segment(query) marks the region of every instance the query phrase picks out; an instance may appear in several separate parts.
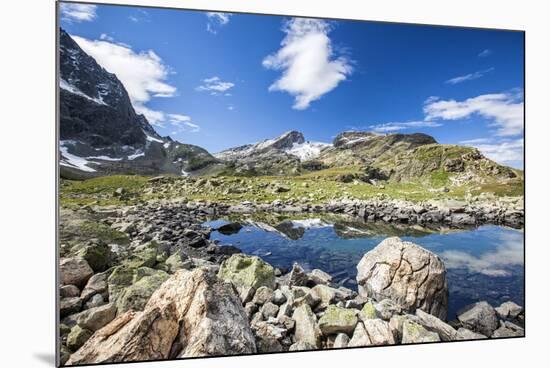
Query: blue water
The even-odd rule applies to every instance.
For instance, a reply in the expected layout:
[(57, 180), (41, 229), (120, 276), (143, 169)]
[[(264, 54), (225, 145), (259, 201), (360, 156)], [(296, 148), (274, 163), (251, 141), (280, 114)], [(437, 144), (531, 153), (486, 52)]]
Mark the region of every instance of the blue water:
[[(345, 221), (323, 220), (315, 220), (313, 224), (294, 223), (279, 219), (279, 223), (271, 222), (267, 231), (265, 223), (248, 224), (242, 220), (244, 227), (236, 234), (226, 235), (213, 231), (211, 238), (219, 241), (223, 245), (233, 245), (241, 249), (244, 253), (257, 255), (276, 267), (289, 270), (296, 261), (307, 270), (318, 268), (330, 273), (335, 281), (342, 285), (356, 290), (356, 266), (364, 254), (388, 236), (398, 236), (405, 240), (414, 242), (439, 255), (444, 261), (448, 271), (449, 301), (448, 319), (455, 319), (457, 310), (471, 303), (484, 300), (495, 306), (505, 301), (511, 300), (524, 306), (524, 256), (523, 231), (497, 226), (489, 225), (467, 230), (432, 230), (415, 227), (396, 227), (386, 224), (370, 224)], [(228, 222), (224, 220), (207, 221), (206, 225), (216, 228)]]

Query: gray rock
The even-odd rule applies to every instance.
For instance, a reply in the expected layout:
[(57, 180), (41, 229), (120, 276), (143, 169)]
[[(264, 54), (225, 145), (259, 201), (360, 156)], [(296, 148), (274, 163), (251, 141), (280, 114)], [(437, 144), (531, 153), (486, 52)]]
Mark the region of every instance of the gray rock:
[(287, 301), (287, 302), (280, 306), (279, 308), (278, 317), (276, 318), (281, 318), (281, 316), (292, 316), (293, 310), (293, 308), (291, 304)]
[(518, 317), (523, 311), (523, 308), (515, 303), (511, 301), (510, 301), (502, 303), (499, 307), (494, 308), (498, 316), (502, 319), (514, 319)]
[(253, 287), (249, 286), (238, 286), (237, 289), (239, 293), (239, 296), (243, 304), (244, 305), (252, 301), (253, 298), (255, 293), (255, 289)]
[(73, 258), (61, 258), (59, 267), (60, 275), (60, 280), (63, 285), (74, 285), (78, 287), (83, 287), (89, 279), (94, 273), (92, 269), (89, 265), (84, 259), (77, 257)]
[(76, 297), (73, 297), (69, 298), (62, 298), (60, 301), (60, 317), (62, 318), (80, 311), (82, 306), (82, 301), (80, 298)]
[(88, 309), (98, 307), (106, 304), (106, 303), (102, 294), (95, 294), (92, 298), (85, 303), (85, 308)]
[(332, 276), (327, 273), (323, 271), (318, 269), (313, 269), (308, 275), (309, 280), (315, 284), (315, 285), (320, 284), (329, 285), (332, 280)]
[(441, 259), (433, 253), (413, 243), (403, 241), (396, 237), (386, 239), (364, 255), (357, 267), (358, 272), (357, 279), (360, 295), (373, 298), (379, 301), (387, 298), (392, 300), (406, 310), (410, 312), (420, 308), (441, 319), (445, 319), (447, 313), (448, 295), (445, 266)]
[(244, 308), (244, 309), (249, 320), (251, 320), (253, 316), (258, 310), (258, 306), (255, 304), (251, 302), (247, 302)]
[(80, 291), (77, 286), (71, 285), (65, 285), (60, 287), (60, 295), (62, 298), (79, 297), (80, 295)]
[(313, 294), (317, 295), (320, 300), (320, 304), (318, 308), (323, 309), (327, 307), (331, 304), (334, 304), (340, 301), (345, 300), (346, 296), (341, 290), (337, 289), (325, 285), (319, 284), (321, 285), (317, 285), (311, 289)]
[(403, 321), (402, 330), (402, 338), (401, 343), (404, 344), (415, 343), (436, 342), (440, 341), (440, 337), (437, 333), (429, 331), (419, 324), (408, 319)]
[(388, 322), (384, 321), (380, 319), (370, 319), (362, 321), (369, 338), (371, 345), (390, 345), (395, 344), (394, 337), (389, 325)]
[(470, 340), (485, 339), (489, 338), (487, 336), (471, 331), (462, 327), (457, 330), (456, 339), (459, 340)]
[(498, 326), (498, 322), (494, 308), (486, 302), (482, 301), (465, 307), (459, 311), (457, 317), (463, 327), (486, 336), (491, 336)]
[(393, 301), (389, 299), (385, 299), (381, 301), (374, 304), (374, 308), (378, 316), (384, 320), (389, 321), (393, 315), (402, 313), (402, 308), (398, 304)]
[(456, 340), (456, 336), (457, 332), (453, 327), (442, 321), (436, 317), (430, 314), (426, 313), (420, 309), (416, 309), (416, 315), (420, 324), (429, 330), (437, 333), (443, 341), (451, 341)]
[(264, 318), (267, 319), (271, 317), (276, 317), (278, 313), (279, 309), (279, 307), (271, 302), (266, 302), (261, 308), (261, 312)]
[(298, 263), (294, 263), (291, 271), (289, 275), (289, 286), (306, 286), (309, 280), (307, 275), (303, 269)]
[(265, 286), (259, 287), (256, 291), (252, 300), (253, 303), (260, 305), (262, 305), (272, 300), (274, 293), (273, 289), (269, 288)]
[(358, 322), (353, 333), (352, 337), (348, 343), (347, 347), (354, 347), (367, 346), (371, 344), (370, 338), (369, 337), (362, 322)]
[(76, 325), (71, 330), (71, 331), (67, 337), (67, 346), (70, 350), (75, 351), (79, 349), (93, 334), (93, 332), (89, 330), (81, 328), (80, 326)]
[(92, 331), (96, 331), (103, 327), (113, 320), (116, 316), (117, 310), (116, 306), (112, 303), (106, 305), (93, 308), (87, 310), (80, 314), (77, 319), (77, 323), (83, 328)]
[(500, 326), (499, 328), (494, 331), (491, 337), (493, 338), (510, 337), (520, 337), (525, 336), (525, 332), (524, 329), (508, 321), (504, 322), (501, 321)]
[(108, 272), (105, 272), (96, 274), (90, 277), (85, 286), (81, 294), (81, 298), (85, 301), (95, 295), (99, 293), (105, 293), (107, 290), (107, 279), (110, 273)]
[(295, 351), (314, 350), (319, 348), (317, 346), (305, 341), (297, 341), (297, 342), (293, 344), (289, 347), (289, 351)]
[(347, 347), (350, 340), (347, 334), (341, 333), (339, 333), (336, 337), (334, 341), (333, 348), (345, 348)]
[(292, 318), (295, 322), (295, 336), (296, 342), (301, 342), (306, 343), (317, 348), (321, 348), (321, 332), (318, 327), (315, 314), (311, 310), (310, 306), (306, 304), (302, 304), (294, 310)]
[(274, 291), (272, 299), (272, 302), (277, 305), (281, 305), (287, 301), (287, 299), (283, 292), (280, 290), (278, 289)]
[(256, 345), (259, 352), (279, 352), (283, 351), (283, 347), (279, 341), (282, 340), (284, 333), (286, 333), (286, 330), (275, 326), (269, 323), (261, 321), (252, 326), (254, 334), (256, 338)]

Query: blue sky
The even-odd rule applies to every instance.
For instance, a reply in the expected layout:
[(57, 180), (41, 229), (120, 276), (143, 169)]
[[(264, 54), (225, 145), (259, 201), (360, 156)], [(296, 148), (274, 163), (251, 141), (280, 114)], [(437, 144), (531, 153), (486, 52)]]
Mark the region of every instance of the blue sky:
[(273, 137), (291, 129), (303, 132), (307, 140), (331, 142), (334, 136), (344, 130), (373, 130), (381, 134), (422, 132), (434, 136), (438, 142), (475, 146), (488, 156), (504, 164), (521, 168), (523, 159), (523, 34), (519, 32), (349, 21), (314, 20), (298, 18), (100, 5), (63, 4), (61, 8), (61, 26), (73, 36), (82, 48), (123, 82), (137, 111), (145, 114), (158, 132), (185, 143), (197, 144), (212, 152)]

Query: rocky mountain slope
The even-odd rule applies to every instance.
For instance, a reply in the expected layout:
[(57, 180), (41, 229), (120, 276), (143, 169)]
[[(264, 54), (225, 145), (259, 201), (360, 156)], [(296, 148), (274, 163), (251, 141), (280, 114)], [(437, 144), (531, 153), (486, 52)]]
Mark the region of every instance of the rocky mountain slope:
[(160, 137), (142, 114), (137, 114), (132, 105), (128, 93), (118, 78), (104, 69), (90, 56), (83, 51), (67, 32), (60, 30), (59, 64), (60, 70), (59, 82), (60, 92), (60, 169), (62, 177), (77, 178), (119, 173), (142, 174), (174, 173), (179, 174), (201, 169), (218, 164), (217, 160), (202, 148), (173, 141), (170, 137)]

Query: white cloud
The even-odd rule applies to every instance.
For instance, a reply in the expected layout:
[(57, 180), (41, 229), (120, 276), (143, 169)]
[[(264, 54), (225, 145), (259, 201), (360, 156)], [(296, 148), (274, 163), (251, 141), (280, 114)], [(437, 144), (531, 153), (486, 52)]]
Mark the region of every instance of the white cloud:
[(232, 105), (228, 105), (227, 108), (228, 110), (232, 111), (236, 108)]
[(97, 16), (96, 11), (98, 6), (94, 5), (82, 4), (77, 4), (61, 3), (60, 5), (61, 15), (62, 19), (68, 22), (72, 22), (93, 21)]
[(115, 41), (113, 37), (110, 36), (105, 33), (102, 33), (100, 36), (100, 40), (104, 40), (106, 41), (113, 42)]
[(523, 243), (518, 235), (505, 234), (500, 236), (500, 243), (494, 252), (489, 252), (474, 256), (468, 253), (461, 251), (444, 251), (441, 255), (444, 260), (445, 264), (448, 269), (458, 269), (465, 268), (472, 272), (476, 272), (490, 276), (509, 276), (511, 272), (510, 267), (518, 266), (522, 266), (524, 262)]
[(450, 79), (446, 81), (446, 83), (451, 84), (456, 84), (461, 83), (466, 81), (478, 79), (482, 77), (486, 74), (494, 70), (494, 68), (492, 67), (487, 69), (464, 75), (455, 77)]
[(227, 13), (213, 12), (208, 12), (207, 14), (206, 12), (207, 20), (207, 31), (213, 34), (217, 34), (218, 29), (225, 25), (229, 23), (230, 18), (231, 14)]
[[(197, 87), (196, 86), (196, 90), (201, 91), (210, 91), (212, 95), (217, 95), (225, 92), (235, 86), (235, 83), (222, 81), (219, 77), (215, 76), (214, 77), (208, 78), (202, 80), (203, 84)], [(229, 92), (224, 94), (227, 96), (230, 96)]]
[(308, 108), (311, 102), (319, 99), (325, 94), (336, 88), (339, 83), (347, 78), (352, 72), (351, 62), (344, 56), (334, 57), (331, 40), (328, 36), (331, 30), (329, 24), (322, 20), (295, 18), (285, 23), (283, 31), (287, 34), (281, 43), (281, 47), (277, 52), (266, 57), (262, 63), (265, 68), (282, 71), (282, 76), (269, 87), (269, 91), (285, 91), (295, 97), (294, 109), (302, 110)]
[(478, 149), (487, 157), (497, 162), (504, 164), (510, 164), (521, 163), (524, 157), (523, 150), (524, 146), (524, 142), (523, 138), (511, 140), (507, 139), (503, 140), (496, 140), (492, 138), (479, 138), (470, 140), (462, 141), (460, 143), (465, 145), (474, 147)]
[(133, 105), (137, 112), (145, 115), (151, 124), (160, 126), (165, 117), (163, 112), (152, 110), (144, 105), (154, 97), (171, 97), (175, 95), (177, 89), (166, 82), (170, 69), (153, 50), (135, 52), (127, 45), (111, 42), (105, 38), (101, 40), (90, 40), (77, 36), (72, 36), (82, 49), (91, 56), (103, 67), (110, 72), (116, 74), (127, 90)]
[(485, 49), (479, 53), (478, 56), (479, 57), (486, 57), (492, 54), (492, 50), (488, 49)]
[(413, 128), (430, 127), (439, 127), (443, 124), (433, 121), (408, 121), (406, 122), (391, 122), (372, 125), (370, 127), (374, 132), (381, 133), (388, 133), (396, 131), (409, 129)]
[(499, 136), (515, 136), (523, 133), (524, 126), (523, 113), (524, 103), (521, 94), (499, 93), (501, 94), (487, 94), (467, 99), (463, 101), (431, 99), (424, 104), (424, 112), (426, 115), (426, 120), (435, 120), (439, 119), (448, 120), (455, 120), (464, 119), (476, 114), (490, 120), (490, 126), (496, 127), (496, 134)]
[(200, 126), (192, 122), (190, 116), (179, 114), (167, 114), (168, 120), (171, 125), (178, 128), (172, 132), (173, 135), (185, 132), (195, 133), (200, 131)]

